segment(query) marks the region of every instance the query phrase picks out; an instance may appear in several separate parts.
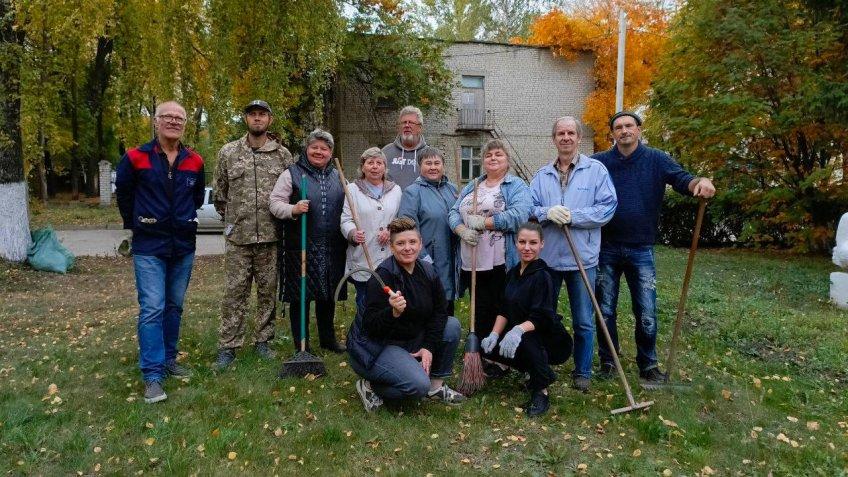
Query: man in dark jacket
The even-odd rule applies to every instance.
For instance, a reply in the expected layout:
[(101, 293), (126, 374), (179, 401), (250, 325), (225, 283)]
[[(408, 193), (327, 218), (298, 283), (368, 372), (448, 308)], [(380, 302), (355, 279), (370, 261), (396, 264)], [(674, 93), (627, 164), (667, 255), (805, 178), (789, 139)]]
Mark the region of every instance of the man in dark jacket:
[(386, 145), (382, 150), (387, 159), (387, 171), (390, 179), (404, 189), (415, 181), (419, 175), (418, 168), (418, 157), (427, 145), (422, 135), (423, 125), (423, 114), (419, 108), (412, 106), (406, 106), (400, 111), (397, 126), (397, 136), (394, 142)]
[[(632, 306), (635, 319), (635, 339), (640, 377), (645, 384), (664, 382), (665, 376), (658, 367), (656, 351), (657, 321), (656, 316), (656, 273), (653, 248), (666, 185), (670, 186), (680, 194), (709, 198), (715, 194), (715, 188), (710, 179), (692, 175), (662, 151), (641, 144), (641, 118), (634, 113), (623, 111), (612, 116), (609, 123), (615, 145), (609, 150), (592, 156), (605, 165), (612, 179), (618, 198), (618, 206), (613, 217), (602, 229), (596, 293), (608, 329), (617, 351), (619, 350), (616, 316), (620, 277), (624, 274), (631, 293)], [(615, 375), (613, 359), (605, 340), (599, 340), (599, 353), (602, 365), (601, 376)]]
[(194, 258), (197, 223), (196, 209), (202, 206), (205, 192), (204, 163), (199, 154), (181, 144), (186, 122), (186, 110), (177, 102), (164, 102), (157, 107), (153, 119), (157, 137), (147, 144), (128, 150), (119, 163), (116, 175), (116, 195), (124, 227), (131, 231), (133, 258), (140, 311), (138, 318), (139, 363), (145, 384), (144, 402), (153, 403), (167, 398), (161, 383), (167, 375), (188, 376), (191, 372), (176, 362), (183, 300), (189, 281)]

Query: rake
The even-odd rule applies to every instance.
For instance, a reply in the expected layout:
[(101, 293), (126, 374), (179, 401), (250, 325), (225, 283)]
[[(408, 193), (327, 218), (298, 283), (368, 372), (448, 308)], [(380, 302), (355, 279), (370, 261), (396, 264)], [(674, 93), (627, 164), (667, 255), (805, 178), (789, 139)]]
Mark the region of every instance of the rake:
[(655, 403), (651, 401), (636, 403), (633, 397), (632, 392), (619, 360), (618, 356), (607, 328), (592, 286), (587, 275), (581, 259), (574, 244), (569, 225), (563, 225), (562, 228), (566, 236), (569, 247), (577, 265), (587, 291), (591, 299), (599, 325), (612, 355), (619, 378), (625, 391), (629, 406), (611, 410), (612, 415), (648, 408)]
[[(301, 266), (300, 289), (300, 329), (301, 333), (300, 350), (290, 360), (283, 362), (279, 377), (304, 377), (308, 375), (321, 376), (327, 373), (324, 362), (319, 358), (306, 350), (306, 338), (307, 334), (306, 321), (306, 245), (307, 230), (306, 213), (301, 215)], [(307, 181), (305, 176), (301, 176), (301, 200), (307, 200)]]

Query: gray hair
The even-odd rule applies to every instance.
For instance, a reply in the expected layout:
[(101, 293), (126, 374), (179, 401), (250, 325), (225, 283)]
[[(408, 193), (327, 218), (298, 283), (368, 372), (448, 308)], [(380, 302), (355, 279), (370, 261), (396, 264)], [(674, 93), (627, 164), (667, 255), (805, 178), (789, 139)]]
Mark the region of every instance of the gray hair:
[(404, 116), (415, 114), (420, 125), (423, 126), (424, 124), (422, 111), (418, 108), (414, 106), (409, 105), (402, 108), (398, 116), (398, 120)]
[(437, 148), (430, 146), (426, 146), (419, 151), (417, 158), (419, 167), (423, 161), (423, 160), (431, 158), (439, 158), (444, 164), (445, 160), (443, 153)]
[[(362, 171), (362, 167), (369, 158), (381, 159), (387, 167), (387, 160), (385, 155), (380, 148), (376, 147), (372, 147), (367, 149), (361, 154), (360, 159), (360, 179), (365, 177), (364, 171)], [(385, 180), (386, 175), (384, 172), (382, 179)]]
[(306, 147), (316, 140), (322, 140), (328, 145), (330, 149), (334, 149), (334, 140), (332, 135), (328, 132), (319, 128), (315, 128), (308, 136), (306, 140)]
[(574, 123), (577, 131), (578, 136), (582, 138), (583, 134), (583, 126), (581, 122), (576, 118), (572, 116), (563, 116), (556, 119), (553, 124), (551, 134), (553, 138), (556, 134), (556, 130), (559, 123), (569, 121)]
[(166, 105), (167, 106), (175, 106), (182, 110), (185, 116), (187, 113), (185, 109), (179, 102), (171, 100), (172, 101), (167, 101), (163, 102), (156, 106), (154, 114), (154, 117), (158, 117)]
[(491, 139), (485, 143), (481, 150), (481, 157), (485, 157), (488, 152), (499, 149), (503, 151), (508, 158), (510, 158), (510, 154), (503, 141), (499, 139)]

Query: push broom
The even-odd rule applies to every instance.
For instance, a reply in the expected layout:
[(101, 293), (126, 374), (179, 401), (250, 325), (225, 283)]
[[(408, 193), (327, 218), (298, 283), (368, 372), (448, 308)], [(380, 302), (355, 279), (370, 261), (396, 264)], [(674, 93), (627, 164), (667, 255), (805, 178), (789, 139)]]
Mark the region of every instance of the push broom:
[(678, 304), (676, 318), (667, 361), (666, 362), (667, 370), (665, 383), (657, 384), (650, 384), (642, 383), (641, 386), (646, 389), (652, 390), (659, 389), (677, 389), (686, 388), (686, 386), (678, 384), (674, 384), (670, 382), (675, 366), (676, 352), (682, 328), (682, 323), (685, 312), (685, 307), (696, 253), (700, 236), (701, 229), (706, 206), (706, 199), (700, 198), (694, 231), (687, 261), (687, 266), (685, 271), (681, 294)]
[[(458, 384), (458, 389), (462, 394), (469, 396), (483, 387), (486, 377), (483, 369), (480, 351), (480, 342), (475, 333), (476, 293), (476, 246), (472, 246), (471, 251), (471, 277), (470, 306), (469, 333), (466, 340), (465, 351), (463, 359), (463, 367)], [(472, 214), (476, 214), (477, 206), (477, 195), (479, 180), (475, 179), (472, 197)]]
[(613, 357), (614, 363), (620, 380), (625, 391), (628, 402), (628, 406), (612, 410), (611, 413), (616, 414), (647, 408), (655, 403), (651, 401), (636, 403), (632, 394), (630, 387), (619, 360), (618, 356), (607, 328), (601, 311), (594, 292), (593, 286), (590, 282), (580, 257), (574, 244), (569, 225), (563, 225), (563, 230), (567, 239), (568, 244), (577, 265), (583, 281), (592, 302), (597, 317), (597, 321), (601, 329), (609, 349)]
[[(300, 349), (290, 360), (283, 362), (279, 377), (304, 377), (308, 375), (321, 376), (327, 373), (324, 362), (316, 356), (306, 351), (307, 335), (306, 310), (306, 261), (307, 213), (302, 213), (301, 218), (301, 266), (300, 289), (300, 328), (301, 332)], [(301, 176), (301, 200), (307, 200), (307, 181), (305, 176)]]

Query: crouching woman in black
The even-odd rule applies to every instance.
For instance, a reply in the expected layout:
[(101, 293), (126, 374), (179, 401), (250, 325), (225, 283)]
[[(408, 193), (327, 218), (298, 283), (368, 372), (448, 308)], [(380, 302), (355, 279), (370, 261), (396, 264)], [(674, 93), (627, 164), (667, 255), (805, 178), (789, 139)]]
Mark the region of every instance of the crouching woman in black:
[(547, 412), (549, 405), (547, 387), (557, 379), (551, 365), (564, 363), (572, 353), (572, 339), (562, 325), (561, 318), (556, 313), (555, 295), (552, 280), (547, 271), (547, 264), (538, 256), (544, 244), (542, 228), (537, 223), (526, 223), (519, 228), (516, 239), (520, 262), (507, 272), (502, 312), (497, 318), (492, 332), (480, 342), (485, 358), (502, 363), (529, 374), (528, 388), (530, 392), (530, 399), (525, 408), (528, 416), (537, 416)]
[(391, 256), (378, 266), (376, 272), (392, 291), (389, 295), (373, 276), (367, 283), (364, 313), (358, 313), (349, 331), (347, 344), (351, 367), (362, 379), (357, 381), (356, 388), (367, 411), (374, 411), (382, 405), (384, 399), (391, 400), (427, 398), (453, 404), (464, 401), (465, 397), (447, 386), (443, 380), (451, 374), (461, 330), (459, 320), (447, 314), (445, 292), (433, 266), (418, 259), (421, 248), (421, 237), (412, 218), (403, 217), (394, 220), (389, 224)]

